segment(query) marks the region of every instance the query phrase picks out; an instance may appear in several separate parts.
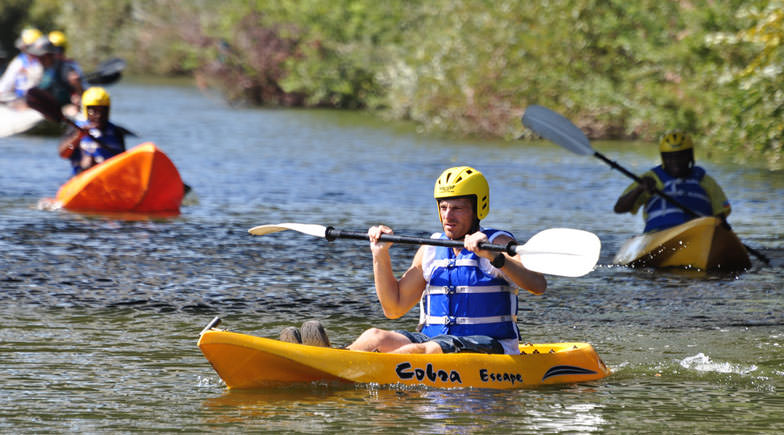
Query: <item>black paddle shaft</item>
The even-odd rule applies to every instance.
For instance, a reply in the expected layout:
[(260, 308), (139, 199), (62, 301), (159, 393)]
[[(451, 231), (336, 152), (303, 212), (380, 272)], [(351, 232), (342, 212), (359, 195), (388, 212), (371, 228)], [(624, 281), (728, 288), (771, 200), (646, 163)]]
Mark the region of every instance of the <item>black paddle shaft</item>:
[[(441, 246), (450, 247), (464, 247), (463, 241), (442, 239), (438, 239), (382, 234), (379, 241), (409, 244)], [(330, 226), (325, 230), (325, 238), (329, 241), (333, 241), (338, 238), (360, 240), (369, 240), (368, 233), (363, 233), (338, 230)], [(517, 246), (517, 242), (511, 241), (506, 245), (500, 245), (488, 243), (480, 243), (479, 247), (485, 250), (499, 252), (505, 252), (512, 256), (516, 255), (515, 247)]]
[[(594, 156), (605, 162), (613, 168), (621, 172), (634, 180), (641, 185), (643, 184), (642, 179), (621, 166), (616, 162), (609, 159), (597, 151), (594, 151)], [(675, 205), (693, 218), (703, 217), (674, 198), (655, 187), (654, 193)], [(746, 250), (768, 265), (770, 264), (770, 260), (765, 255), (745, 244), (742, 245), (746, 248)], [(732, 229), (725, 216), (721, 215), (720, 217), (722, 224), (726, 229), (731, 231)]]
[[(605, 156), (594, 150), (594, 156), (604, 161), (613, 168), (618, 170), (634, 180), (641, 185), (643, 185), (642, 179), (618, 164), (618, 163), (609, 159)], [(658, 189), (654, 187), (654, 193), (655, 193), (673, 204), (680, 208), (692, 218), (703, 217), (698, 214), (677, 200)], [(724, 221), (725, 225), (726, 221)]]

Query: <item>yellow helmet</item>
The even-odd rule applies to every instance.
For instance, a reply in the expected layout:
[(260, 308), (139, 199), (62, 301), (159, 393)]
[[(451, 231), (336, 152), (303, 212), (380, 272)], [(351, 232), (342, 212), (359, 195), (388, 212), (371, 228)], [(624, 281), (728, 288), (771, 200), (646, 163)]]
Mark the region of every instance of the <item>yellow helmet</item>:
[(111, 100), (108, 92), (102, 87), (89, 87), (82, 95), (81, 103), (84, 116), (87, 117), (87, 106), (104, 106), (109, 107), (111, 104)]
[(25, 28), (21, 33), (19, 37), (15, 43), (16, 47), (20, 50), (32, 44), (42, 36), (42, 32), (35, 28)]
[(479, 220), (483, 219), (488, 215), (489, 209), (489, 186), (486, 179), (481, 172), (473, 168), (466, 166), (447, 168), (438, 178), (435, 184), (434, 191), (434, 197), (437, 201), (441, 199), (473, 195), (476, 199), (476, 213)]
[(56, 30), (55, 31), (51, 31), (48, 35), (49, 40), (51, 41), (53, 45), (64, 51), (68, 48), (68, 41), (66, 35), (62, 31)]
[(680, 131), (667, 132), (661, 139), (659, 148), (661, 153), (672, 152), (676, 152), (686, 150), (693, 149), (693, 141), (689, 135)]

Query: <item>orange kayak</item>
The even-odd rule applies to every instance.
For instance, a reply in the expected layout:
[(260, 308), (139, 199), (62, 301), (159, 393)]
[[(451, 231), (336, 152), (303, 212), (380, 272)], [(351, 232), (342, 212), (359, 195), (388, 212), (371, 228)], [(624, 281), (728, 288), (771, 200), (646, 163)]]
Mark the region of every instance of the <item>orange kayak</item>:
[(154, 213), (164, 212), (169, 213), (179, 213), (179, 207), (184, 195), (184, 185), (177, 169), (168, 157), (151, 142), (147, 142), (111, 158), (77, 175), (61, 186), (56, 195), (56, 200), (63, 208), (74, 211)]

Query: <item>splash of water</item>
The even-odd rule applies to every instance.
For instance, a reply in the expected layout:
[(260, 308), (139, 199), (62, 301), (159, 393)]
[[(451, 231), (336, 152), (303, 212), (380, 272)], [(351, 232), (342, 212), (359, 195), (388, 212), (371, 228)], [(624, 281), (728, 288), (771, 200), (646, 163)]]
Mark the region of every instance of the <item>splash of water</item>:
[(755, 371), (759, 368), (755, 365), (744, 366), (733, 364), (726, 362), (713, 362), (710, 357), (702, 353), (696, 355), (687, 357), (680, 361), (680, 365), (685, 368), (703, 372), (732, 373), (744, 375)]

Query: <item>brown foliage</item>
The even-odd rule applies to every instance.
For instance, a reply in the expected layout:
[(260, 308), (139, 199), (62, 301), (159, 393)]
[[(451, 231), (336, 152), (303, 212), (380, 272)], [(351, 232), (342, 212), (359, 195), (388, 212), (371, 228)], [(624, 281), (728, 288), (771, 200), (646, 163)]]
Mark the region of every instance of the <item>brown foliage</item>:
[(258, 13), (252, 13), (242, 19), (237, 28), (231, 44), (223, 40), (210, 39), (210, 43), (218, 50), (218, 56), (200, 66), (195, 72), (197, 81), (201, 86), (212, 85), (222, 88), (230, 101), (242, 101), (254, 104), (271, 104), (285, 106), (301, 106), (304, 101), (304, 95), (287, 92), (279, 85), (285, 74), (285, 62), (296, 54), (297, 43), (295, 39), (281, 37), (278, 27), (259, 27), (260, 17)]

